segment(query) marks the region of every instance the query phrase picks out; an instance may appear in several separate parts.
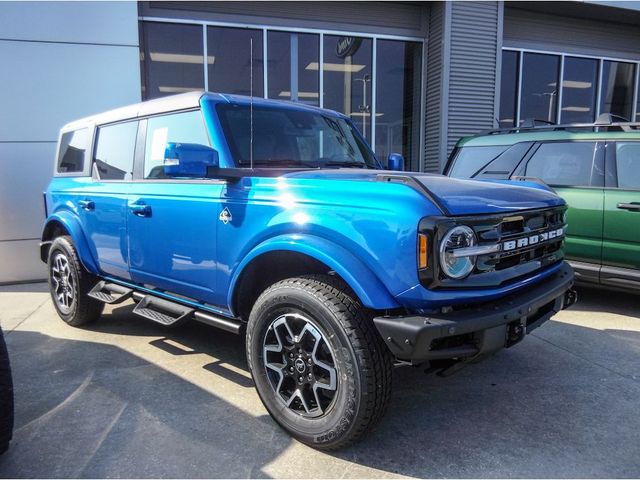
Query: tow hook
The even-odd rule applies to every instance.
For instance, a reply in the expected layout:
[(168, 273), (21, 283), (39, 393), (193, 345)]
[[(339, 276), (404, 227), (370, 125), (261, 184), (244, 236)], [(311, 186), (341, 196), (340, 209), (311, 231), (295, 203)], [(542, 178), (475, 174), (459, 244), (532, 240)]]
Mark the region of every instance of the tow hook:
[(571, 288), (565, 292), (563, 304), (563, 309), (569, 308), (571, 306), (577, 302), (578, 298), (578, 294), (576, 290), (572, 288)]

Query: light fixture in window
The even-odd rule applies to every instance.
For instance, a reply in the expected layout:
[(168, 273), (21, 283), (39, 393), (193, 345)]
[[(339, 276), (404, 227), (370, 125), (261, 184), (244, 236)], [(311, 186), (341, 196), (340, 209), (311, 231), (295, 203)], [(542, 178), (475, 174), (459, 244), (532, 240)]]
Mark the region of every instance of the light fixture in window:
[[(198, 64), (202, 64), (203, 60), (203, 55), (198, 55), (180, 54), (170, 53), (150, 52), (151, 61), (159, 62), (176, 63)], [(207, 56), (207, 62), (209, 65), (213, 65), (215, 61), (215, 56)]]
[[(357, 64), (351, 64), (329, 63), (325, 62), (323, 65), (323, 71), (342, 72), (346, 72), (355, 73), (360, 71), (365, 68), (365, 65)], [(315, 71), (319, 70), (319, 62), (310, 62), (304, 69), (309, 70)]]
[(165, 93), (184, 93), (198, 90), (202, 90), (201, 88), (187, 87), (164, 86), (159, 86), (158, 88), (160, 92)]
[[(581, 81), (569, 80), (565, 80), (562, 82), (563, 88), (582, 89), (587, 89), (592, 87), (592, 82)], [(556, 87), (556, 81), (548, 84), (549, 87)]]
[(562, 107), (562, 111), (571, 112), (589, 112), (592, 110), (588, 107), (570, 106)]
[[(348, 115), (354, 117), (370, 117), (371, 115), (371, 113), (367, 112), (352, 112)], [(376, 113), (375, 117), (380, 117), (384, 115), (384, 113)]]
[[(315, 92), (309, 92), (299, 91), (297, 94), (298, 98), (319, 98), (319, 93)], [(283, 97), (290, 98), (291, 96), (291, 92), (289, 91), (281, 91), (278, 95), (279, 97)]]

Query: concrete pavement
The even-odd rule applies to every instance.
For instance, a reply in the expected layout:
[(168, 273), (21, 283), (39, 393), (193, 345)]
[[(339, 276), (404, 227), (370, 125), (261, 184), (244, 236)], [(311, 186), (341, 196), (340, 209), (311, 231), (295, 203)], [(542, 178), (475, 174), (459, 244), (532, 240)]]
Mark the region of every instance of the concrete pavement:
[(0, 322), (6, 334), (14, 375), (16, 402), (16, 429), (10, 451), (0, 458), (0, 477), (276, 477), (299, 478), (446, 477), (640, 477), (640, 296), (581, 289), (579, 303), (539, 329), (518, 345), (448, 379), (424, 375), (420, 369), (402, 367), (394, 372), (394, 390), (390, 410), (378, 428), (360, 443), (338, 453), (320, 453), (293, 440), (271, 420), (256, 395), (246, 366), (243, 339), (194, 322), (171, 331), (132, 315), (130, 304), (108, 309), (101, 321), (85, 329), (68, 328), (56, 315), (43, 283), (0, 287)]

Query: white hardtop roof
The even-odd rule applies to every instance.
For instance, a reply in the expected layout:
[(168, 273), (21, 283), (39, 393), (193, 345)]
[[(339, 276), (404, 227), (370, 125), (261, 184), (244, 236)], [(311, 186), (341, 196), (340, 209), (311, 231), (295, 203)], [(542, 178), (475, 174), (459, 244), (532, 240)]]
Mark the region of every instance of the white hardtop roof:
[[(103, 124), (108, 123), (145, 116), (193, 108), (198, 108), (200, 104), (200, 99), (205, 93), (204, 91), (194, 91), (186, 93), (150, 100), (118, 108), (70, 122), (62, 128), (63, 131), (80, 128), (92, 124)], [(219, 95), (221, 99), (225, 97), (218, 94), (206, 93), (213, 97)]]

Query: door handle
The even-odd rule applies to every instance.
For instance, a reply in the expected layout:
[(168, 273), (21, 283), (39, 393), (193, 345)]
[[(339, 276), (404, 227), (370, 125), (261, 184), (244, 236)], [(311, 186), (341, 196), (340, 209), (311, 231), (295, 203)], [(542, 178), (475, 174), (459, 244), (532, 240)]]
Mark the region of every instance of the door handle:
[(137, 202), (135, 203), (130, 203), (128, 206), (129, 210), (135, 215), (141, 217), (152, 217), (152, 211), (151, 206), (147, 205), (142, 202)]
[(81, 208), (86, 211), (91, 211), (95, 210), (95, 204), (92, 200), (84, 199), (86, 200), (82, 200), (78, 201), (78, 206)]
[(640, 203), (638, 202), (633, 202), (629, 203), (618, 203), (617, 206), (618, 209), (622, 209), (632, 211), (636, 211), (640, 212)]

